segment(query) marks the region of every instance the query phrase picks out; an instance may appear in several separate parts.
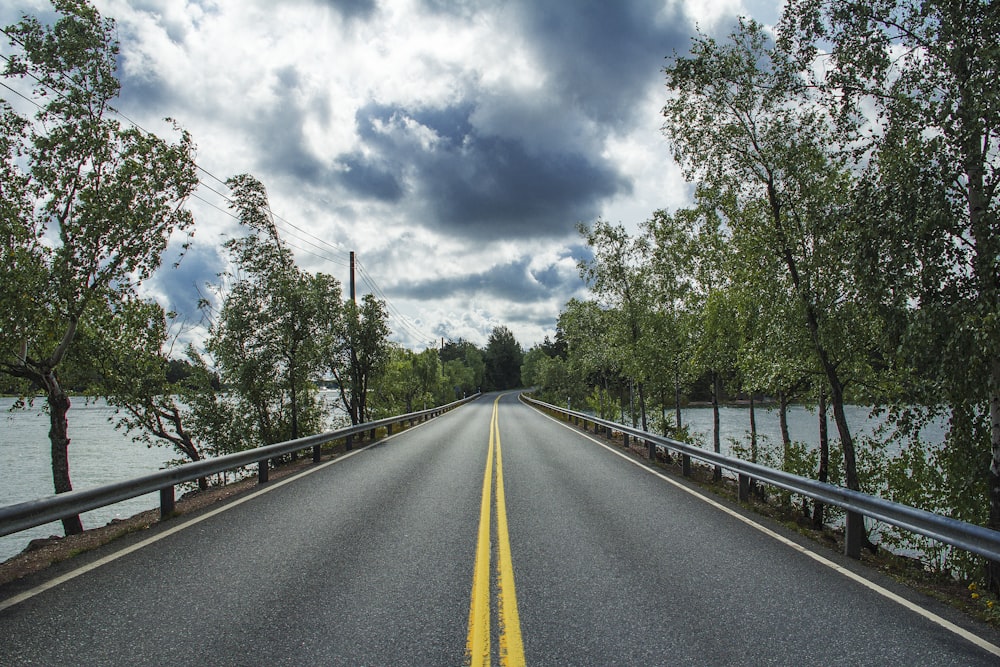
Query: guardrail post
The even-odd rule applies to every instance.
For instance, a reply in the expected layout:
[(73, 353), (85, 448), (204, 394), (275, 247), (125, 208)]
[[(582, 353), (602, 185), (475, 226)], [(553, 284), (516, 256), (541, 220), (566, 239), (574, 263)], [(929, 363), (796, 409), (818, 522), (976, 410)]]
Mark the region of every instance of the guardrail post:
[(258, 483), (261, 484), (268, 482), (269, 478), (269, 459), (265, 459), (258, 462)]
[(373, 441), (376, 439), (376, 429), (371, 429), (370, 432), (370, 440)]
[(625, 448), (629, 448), (630, 437), (629, 439), (629, 434), (623, 432), (623, 444)]
[(681, 457), (682, 459), (682, 473), (684, 477), (690, 477), (692, 473), (691, 464), (691, 459), (690, 455), (686, 453), (682, 453)]
[(160, 519), (165, 519), (174, 513), (175, 509), (175, 488), (172, 484), (171, 486), (160, 489)]
[(863, 539), (864, 535), (864, 515), (847, 510), (845, 522), (845, 539), (844, 552), (846, 556), (856, 559), (860, 559)]
[(391, 436), (393, 433), (393, 424), (388, 424), (386, 428), (387, 428), (387, 436)]
[(348, 435), (347, 437), (346, 435), (346, 440), (345, 447), (346, 451), (351, 451), (353, 446), (353, 437), (352, 435)]
[(647, 441), (647, 453), (648, 457), (651, 461), (655, 461), (656, 447), (654, 443), (650, 441)]
[(750, 497), (750, 477), (742, 473), (738, 473), (738, 482), (739, 486), (738, 497), (740, 501), (748, 501)]
[(314, 445), (312, 449), (312, 459), (314, 463), (319, 463), (321, 460), (321, 445)]

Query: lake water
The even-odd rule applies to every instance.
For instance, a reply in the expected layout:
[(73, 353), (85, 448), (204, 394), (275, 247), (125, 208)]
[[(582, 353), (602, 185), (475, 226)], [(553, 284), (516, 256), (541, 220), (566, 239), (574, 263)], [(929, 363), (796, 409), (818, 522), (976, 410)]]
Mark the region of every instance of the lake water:
[[(69, 416), (70, 449), (70, 471), (74, 489), (85, 489), (138, 477), (164, 468), (168, 461), (178, 457), (170, 447), (148, 447), (115, 430), (109, 420), (114, 410), (101, 401), (87, 403), (80, 397), (73, 401)], [(10, 412), (13, 399), (0, 397), (0, 506), (41, 498), (53, 494), (48, 433), (48, 417), (41, 410), (42, 401), (38, 401), (35, 408)], [(86, 528), (100, 527), (117, 518), (126, 518), (140, 512), (158, 507), (159, 495), (154, 493), (86, 513), (81, 517)], [(749, 409), (742, 407), (721, 407), (720, 426), (723, 453), (728, 453), (730, 438), (745, 439), (749, 426)], [(19, 553), (31, 539), (62, 534), (61, 523), (56, 522), (0, 538), (0, 562)], [(818, 415), (798, 405), (789, 409), (788, 417), (790, 434), (793, 440), (811, 443), (818, 443)], [(708, 406), (682, 409), (682, 420), (707, 448), (711, 448), (712, 412)], [(870, 410), (864, 407), (848, 406), (847, 410), (853, 433), (870, 435), (879, 422), (870, 418)], [(758, 432), (776, 443), (781, 443), (777, 411), (758, 408), (757, 415)], [(934, 426), (925, 435), (930, 442), (943, 441), (943, 426)], [(830, 418), (830, 438), (836, 439), (836, 429)]]
[[(70, 474), (74, 489), (86, 489), (145, 475), (163, 469), (167, 461), (179, 457), (171, 447), (147, 447), (116, 430), (108, 420), (115, 412), (102, 401), (86, 403), (83, 398), (73, 398), (69, 416), (69, 434), (71, 441), (69, 449)], [(38, 399), (33, 408), (10, 411), (14, 399), (0, 397), (0, 507), (54, 494), (51, 471), (48, 415), (41, 410), (44, 401)], [(154, 493), (88, 512), (81, 516), (85, 528), (100, 527), (117, 518), (126, 518), (140, 512), (158, 507), (160, 497)], [(0, 538), (0, 562), (17, 554), (33, 539), (62, 534), (61, 522), (55, 522)]]
[[(720, 448), (723, 454), (729, 454), (730, 439), (749, 442), (750, 419), (748, 407), (737, 407), (721, 406), (720, 411)], [(790, 438), (794, 441), (819, 445), (819, 416), (817, 411), (800, 406), (790, 406), (787, 417)], [(712, 449), (713, 416), (711, 407), (682, 408), (682, 423), (704, 448)], [(876, 435), (876, 431), (884, 422), (884, 418), (872, 415), (871, 407), (845, 405), (846, 416), (854, 439)], [(781, 438), (778, 409), (756, 407), (756, 422), (758, 435), (767, 437), (772, 443), (780, 445)], [(939, 420), (923, 428), (920, 438), (929, 443), (940, 443), (944, 441), (946, 430), (945, 420)], [(827, 416), (828, 435), (831, 443), (840, 439), (831, 412)], [(667, 419), (673, 419), (673, 412), (669, 411)]]

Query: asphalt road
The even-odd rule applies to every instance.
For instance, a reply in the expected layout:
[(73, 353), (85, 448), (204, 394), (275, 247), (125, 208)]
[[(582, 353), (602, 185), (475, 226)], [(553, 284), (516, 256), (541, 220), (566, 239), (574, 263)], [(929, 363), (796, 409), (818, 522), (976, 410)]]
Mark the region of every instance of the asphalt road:
[[(511, 394), (499, 400), (496, 450), (490, 431), (495, 397), (484, 398), (346, 458), (314, 468), (305, 476), (264, 486), (264, 492), (209, 515), (186, 518), (72, 560), (63, 573), (103, 558), (109, 561), (0, 611), (0, 665), (457, 665), (469, 662), (470, 606), (484, 487), (497, 473), (486, 474), (487, 454), (501, 451), (506, 510), (497, 512), (495, 485), (490, 500), (489, 650), (494, 665), (520, 658), (501, 649), (498, 605), (517, 603), (524, 663), (533, 665), (998, 665), (1000, 656), (851, 577), (856, 565), (826, 551), (819, 560), (793, 546), (801, 541), (768, 524), (783, 540), (759, 530), (736, 510), (720, 508), (585, 437), (523, 405)], [(876, 578), (876, 582), (996, 645), (997, 636), (923, 599)], [(497, 553), (508, 539), (496, 529), (501, 513), (507, 521), (513, 583), (501, 584)], [(13, 594), (46, 581), (42, 578), (0, 589), (0, 605)], [(116, 551), (157, 540), (116, 558)]]

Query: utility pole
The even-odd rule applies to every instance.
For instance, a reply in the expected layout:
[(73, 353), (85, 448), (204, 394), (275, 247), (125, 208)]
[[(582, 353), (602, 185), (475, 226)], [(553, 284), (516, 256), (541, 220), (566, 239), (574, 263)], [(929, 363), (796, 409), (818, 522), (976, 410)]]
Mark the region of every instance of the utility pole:
[(350, 297), (352, 302), (356, 304), (356, 280), (355, 276), (356, 270), (356, 260), (354, 251), (350, 251)]
[[(359, 362), (354, 340), (350, 341), (351, 412), (352, 421), (356, 423), (362, 423), (366, 420), (359, 396), (361, 389)], [(356, 293), (356, 256), (354, 251), (350, 251), (350, 296), (353, 306), (357, 306)], [(352, 317), (359, 317), (355, 307)]]

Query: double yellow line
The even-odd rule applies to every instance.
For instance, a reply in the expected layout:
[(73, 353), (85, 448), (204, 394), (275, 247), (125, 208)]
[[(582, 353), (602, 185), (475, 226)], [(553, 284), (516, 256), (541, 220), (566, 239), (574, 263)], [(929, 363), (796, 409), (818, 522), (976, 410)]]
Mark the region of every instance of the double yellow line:
[(497, 578), (499, 621), (499, 664), (512, 667), (523, 666), (525, 662), (514, 582), (508, 530), (502, 467), (502, 455), (498, 422), (498, 399), (494, 402), (490, 428), (489, 447), (483, 483), (479, 525), (466, 649), (466, 664), (475, 667), (491, 665), (491, 583), (490, 579), (492, 494), (494, 474), (494, 451), (496, 458), (495, 478), (496, 482)]

